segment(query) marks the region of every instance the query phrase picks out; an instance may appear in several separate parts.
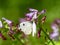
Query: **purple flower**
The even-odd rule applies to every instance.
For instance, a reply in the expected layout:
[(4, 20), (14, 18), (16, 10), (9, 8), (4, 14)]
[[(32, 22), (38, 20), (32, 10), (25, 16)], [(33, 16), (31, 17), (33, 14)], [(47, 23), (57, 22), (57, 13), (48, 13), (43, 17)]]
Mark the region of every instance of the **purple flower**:
[(34, 14), (34, 12), (30, 12), (32, 13), (27, 13), (26, 15), (26, 19), (27, 21), (31, 21), (32, 18)]
[(13, 22), (3, 17), (2, 20), (5, 20), (7, 23), (9, 25)]
[(34, 12), (29, 12), (31, 13), (27, 13), (26, 16), (27, 17), (32, 19), (32, 18), (34, 14)]
[(37, 13), (39, 14), (44, 14), (46, 11), (46, 9), (45, 9), (40, 12)]
[(58, 32), (59, 30), (58, 25), (54, 23), (51, 25), (51, 27), (53, 31), (54, 32)]
[(60, 24), (60, 19), (57, 19), (56, 22)]
[(38, 18), (38, 15), (36, 14), (43, 14), (47, 11), (45, 10), (40, 11), (42, 12), (38, 12), (38, 10), (30, 8), (30, 10), (29, 8), (30, 13), (27, 13), (26, 16), (27, 20), (30, 19), (28, 20), (32, 21)]
[(26, 14), (26, 18), (32, 20), (37, 19), (37, 16), (38, 10), (30, 8), (30, 9), (28, 10), (32, 12)]
[(53, 39), (55, 39), (55, 41), (57, 36), (58, 38), (59, 34), (59, 29), (57, 24), (53, 23), (52, 23), (51, 27), (53, 31), (54, 32), (50, 34), (50, 38)]
[(16, 33), (12, 30), (13, 26), (12, 28), (13, 25), (13, 22), (3, 17), (2, 20), (6, 21), (10, 28), (9, 27), (9, 31), (11, 34), (15, 34)]
[(0, 23), (0, 28), (4, 27), (3, 26), (1, 20)]
[(56, 19), (54, 22), (59, 25), (60, 25), (60, 19)]
[(50, 38), (53, 39), (54, 39), (59, 36), (59, 32), (52, 32), (54, 33), (50, 34)]
[(26, 16), (26, 18), (32, 20), (37, 19), (37, 12), (30, 12), (32, 13), (27, 13)]
[(34, 12), (34, 14), (32, 18), (33, 20), (36, 19), (37, 19), (37, 13), (39, 12)]
[(11, 31), (13, 23), (13, 22), (3, 17), (2, 20), (6, 21), (10, 28)]
[[(29, 11), (33, 12), (32, 13), (31, 19), (32, 18), (31, 20), (37, 19), (38, 10), (30, 8)], [(29, 16), (30, 16), (30, 15), (29, 14)]]
[(34, 12), (38, 12), (38, 10), (30, 8), (29, 7), (29, 11)]

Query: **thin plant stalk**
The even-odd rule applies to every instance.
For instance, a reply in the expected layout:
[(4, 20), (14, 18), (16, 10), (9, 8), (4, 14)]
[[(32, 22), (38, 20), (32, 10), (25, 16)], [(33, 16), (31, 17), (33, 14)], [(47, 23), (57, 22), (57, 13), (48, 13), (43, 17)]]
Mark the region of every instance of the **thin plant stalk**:
[(51, 42), (53, 45), (55, 45), (52, 39), (51, 40), (49, 36), (44, 30), (46, 29), (42, 28), (42, 30), (47, 37)]

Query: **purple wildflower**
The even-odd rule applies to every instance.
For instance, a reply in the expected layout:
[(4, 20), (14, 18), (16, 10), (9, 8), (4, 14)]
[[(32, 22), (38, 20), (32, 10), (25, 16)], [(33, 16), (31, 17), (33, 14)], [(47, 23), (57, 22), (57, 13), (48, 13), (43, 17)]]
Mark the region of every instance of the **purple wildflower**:
[(26, 18), (30, 19), (31, 20), (37, 19), (37, 16), (38, 10), (30, 8), (30, 9), (28, 10), (32, 12), (26, 14)]
[(31, 13), (27, 13), (26, 16), (27, 17), (32, 18), (34, 14), (34, 12), (29, 12)]
[(26, 18), (27, 20), (31, 20), (34, 14), (34, 12), (31, 12), (26, 14)]
[(37, 19), (37, 13), (39, 12), (34, 12), (34, 14), (32, 18), (33, 19)]
[(57, 19), (56, 22), (60, 24), (60, 19)]
[(56, 19), (54, 22), (58, 25), (60, 25), (60, 19)]
[(11, 31), (13, 24), (13, 22), (3, 17), (2, 20), (6, 21), (10, 28)]
[(2, 20), (5, 20), (7, 23), (9, 25), (13, 22), (3, 17)]
[(50, 33), (50, 38), (53, 39), (54, 39), (59, 36), (59, 33), (57, 32), (55, 33), (54, 31), (51, 35)]
[(53, 31), (54, 32), (50, 34), (50, 38), (53, 39), (54, 39), (59, 36), (59, 29), (57, 24), (53, 23), (52, 23), (51, 27)]
[(46, 11), (46, 9), (45, 9), (40, 12), (37, 13), (39, 14), (44, 14)]
[(40, 11), (42, 12), (38, 12), (38, 10), (30, 8), (30, 10), (29, 8), (30, 13), (27, 13), (26, 16), (27, 19), (30, 19), (30, 21), (34, 20), (38, 18), (38, 15), (36, 14), (43, 14), (47, 11), (45, 10)]
[(12, 30), (13, 26), (13, 22), (3, 17), (2, 20), (6, 21), (10, 28), (9, 29), (9, 33), (12, 35), (16, 33)]
[(53, 30), (53, 32), (58, 32), (59, 30), (59, 29), (57, 24), (53, 23), (51, 26), (51, 27)]

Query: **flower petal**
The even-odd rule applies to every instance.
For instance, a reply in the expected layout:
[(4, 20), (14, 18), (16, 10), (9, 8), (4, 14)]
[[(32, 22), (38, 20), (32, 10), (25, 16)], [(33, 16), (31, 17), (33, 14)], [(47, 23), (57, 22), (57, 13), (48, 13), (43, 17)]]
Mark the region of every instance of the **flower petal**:
[(55, 21), (54, 22), (59, 25), (60, 25), (60, 19), (55, 19)]
[(37, 12), (30, 12), (32, 13), (27, 13), (26, 16), (27, 20), (32, 20), (37, 19)]
[(5, 20), (9, 25), (13, 22), (3, 17), (2, 20)]
[(51, 27), (53, 31), (54, 32), (50, 34), (50, 38), (56, 40), (58, 38), (55, 38), (59, 36), (59, 30), (58, 25), (53, 22), (51, 26)]
[(37, 19), (38, 18), (37, 13), (38, 12), (34, 12), (34, 14), (31, 20), (32, 21)]
[(30, 8), (29, 7), (29, 11), (38, 12), (38, 10)]
[(25, 22), (27, 20), (25, 18), (21, 18), (20, 17), (19, 22)]
[(26, 17), (27, 22), (28, 21), (31, 21), (32, 18)]
[(27, 13), (26, 16), (27, 17), (32, 18), (34, 14), (34, 12), (29, 12), (31, 13)]
[(51, 39), (55, 39), (54, 38), (59, 36), (59, 33), (57, 31), (56, 33), (52, 33), (50, 36)]
[(14, 33), (12, 29), (13, 23), (13, 22), (3, 17), (2, 19), (6, 21), (9, 26), (9, 31), (12, 33)]
[(51, 27), (53, 30), (53, 32), (58, 32), (59, 30), (58, 26), (54, 23), (51, 25)]
[(40, 12), (37, 13), (39, 14), (43, 14), (47, 11), (45, 9)]
[(34, 12), (33, 18), (31, 19), (37, 19), (37, 12)]
[(4, 27), (3, 26), (1, 20), (0, 23), (0, 28)]

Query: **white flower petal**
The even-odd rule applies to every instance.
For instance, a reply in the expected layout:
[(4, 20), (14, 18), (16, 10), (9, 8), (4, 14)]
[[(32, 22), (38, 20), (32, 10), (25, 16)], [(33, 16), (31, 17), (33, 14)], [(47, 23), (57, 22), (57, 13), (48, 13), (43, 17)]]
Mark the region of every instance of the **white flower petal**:
[(33, 27), (32, 36), (34, 36), (36, 32), (36, 25), (34, 21), (33, 22)]
[(4, 27), (3, 26), (1, 20), (0, 23), (0, 28)]
[(39, 12), (38, 11), (38, 10), (30, 8), (29, 11)]
[(33, 18), (31, 19), (37, 19), (37, 12), (35, 12)]

